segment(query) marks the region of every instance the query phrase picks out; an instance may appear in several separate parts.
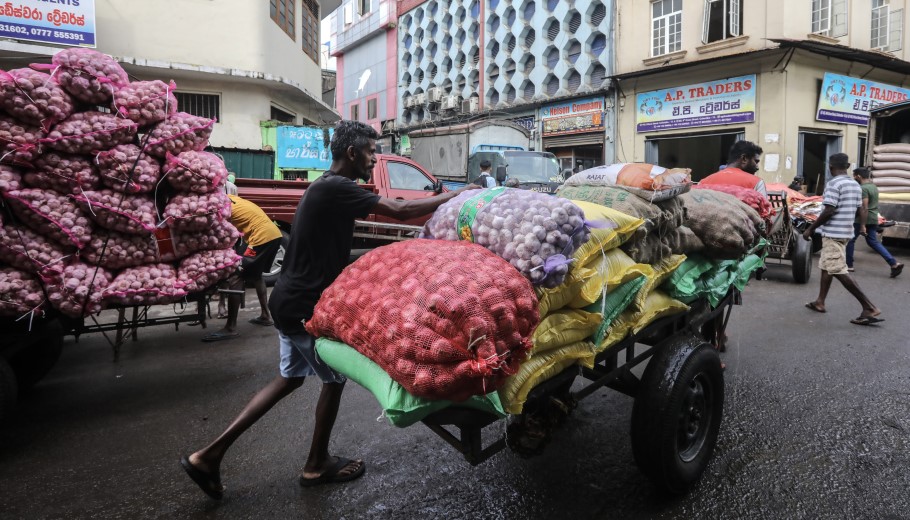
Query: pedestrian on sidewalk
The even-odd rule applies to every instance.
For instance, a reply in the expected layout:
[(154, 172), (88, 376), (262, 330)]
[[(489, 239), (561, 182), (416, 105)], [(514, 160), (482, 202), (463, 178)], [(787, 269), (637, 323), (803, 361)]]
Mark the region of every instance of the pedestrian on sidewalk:
[(333, 160), (329, 170), (307, 187), (299, 203), (293, 221), (291, 236), (279, 277), (268, 303), (279, 334), (280, 372), (269, 384), (257, 393), (225, 431), (208, 446), (181, 459), (181, 465), (193, 481), (212, 499), (222, 499), (224, 489), (220, 477), (220, 464), (230, 446), (275, 405), (302, 385), (306, 376), (318, 376), (323, 383), (315, 408), (315, 419), (309, 455), (298, 480), (303, 487), (350, 481), (365, 473), (366, 464), (361, 460), (330, 456), (328, 448), (346, 379), (319, 360), (315, 350), (315, 339), (305, 330), (305, 321), (311, 318), (319, 297), (347, 265), (351, 251), (355, 220), (373, 213), (401, 220), (413, 219), (430, 213), (465, 190), (480, 188), (475, 185), (427, 198), (406, 201), (381, 197), (357, 184), (356, 180), (369, 181), (376, 162), (376, 140), (379, 136), (371, 126), (355, 121), (342, 121), (337, 124), (330, 146)]
[(862, 204), (862, 192), (858, 183), (847, 174), (849, 166), (849, 157), (843, 153), (837, 153), (829, 157), (829, 168), (833, 177), (827, 182), (823, 196), (823, 210), (817, 219), (803, 234), (804, 240), (811, 240), (814, 231), (820, 228), (823, 243), (819, 263), (821, 274), (819, 295), (816, 300), (804, 305), (811, 310), (821, 313), (826, 313), (825, 302), (833, 279), (837, 279), (862, 305), (862, 313), (850, 322), (859, 325), (869, 325), (884, 321), (880, 316), (881, 312), (863, 292), (848, 271), (846, 256), (846, 245), (853, 237), (853, 223), (858, 214)]
[(877, 186), (872, 182), (872, 172), (867, 168), (861, 167), (853, 170), (854, 178), (860, 185), (862, 192), (862, 204), (854, 224), (854, 236), (847, 245), (846, 252), (846, 259), (849, 271), (854, 272), (854, 250), (856, 241), (859, 236), (863, 236), (867, 244), (885, 260), (890, 267), (890, 277), (895, 278), (901, 274), (904, 264), (898, 262), (877, 238), (880, 229), (878, 225), (879, 217), (878, 207), (879, 193)]

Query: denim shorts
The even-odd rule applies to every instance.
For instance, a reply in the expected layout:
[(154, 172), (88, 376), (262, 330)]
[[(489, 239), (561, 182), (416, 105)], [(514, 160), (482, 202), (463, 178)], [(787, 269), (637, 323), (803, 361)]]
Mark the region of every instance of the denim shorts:
[(283, 378), (296, 378), (317, 375), (323, 383), (344, 383), (347, 379), (342, 375), (334, 371), (327, 365), (319, 360), (315, 348), (315, 338), (306, 332), (287, 335), (279, 331), (280, 351), (280, 373)]

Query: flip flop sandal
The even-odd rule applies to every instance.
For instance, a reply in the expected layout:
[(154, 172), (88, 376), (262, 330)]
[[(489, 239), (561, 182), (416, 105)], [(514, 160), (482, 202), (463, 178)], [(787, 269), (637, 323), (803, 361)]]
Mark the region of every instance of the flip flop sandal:
[(221, 483), (219, 478), (203, 471), (196, 467), (189, 461), (188, 457), (184, 456), (179, 462), (188, 475), (199, 487), (199, 488), (211, 498), (220, 501), (223, 497), (223, 492), (225, 488)]
[(805, 307), (813, 311), (820, 313), (826, 313), (826, 309), (821, 309), (814, 303), (816, 302), (809, 302), (805, 304)]
[(259, 317), (248, 320), (250, 323), (263, 326), (272, 326), (274, 325), (273, 321), (269, 320), (265, 320)]
[(355, 471), (347, 475), (339, 476), (338, 472), (355, 461), (341, 457), (338, 457), (336, 462), (320, 476), (315, 478), (305, 478), (302, 474), (299, 479), (299, 484), (303, 487), (312, 487), (325, 484), (334, 483), (339, 483), (351, 481), (360, 477), (365, 473), (366, 463), (361, 463), (360, 467)]
[(203, 337), (202, 340), (204, 342), (212, 342), (231, 339), (236, 338), (240, 336), (239, 332), (230, 333), (214, 332)]
[(850, 321), (850, 323), (858, 325), (868, 326), (885, 321), (884, 319), (875, 317), (863, 317), (861, 316)]

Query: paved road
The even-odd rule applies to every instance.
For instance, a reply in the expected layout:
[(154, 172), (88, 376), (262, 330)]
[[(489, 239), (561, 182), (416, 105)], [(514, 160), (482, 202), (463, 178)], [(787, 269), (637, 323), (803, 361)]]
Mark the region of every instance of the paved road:
[[(858, 280), (884, 310), (888, 320), (878, 328), (850, 325), (859, 308), (840, 287), (833, 288), (827, 315), (814, 314), (801, 306), (815, 294), (818, 274), (807, 287), (791, 284), (787, 268), (770, 270), (768, 281), (752, 282), (745, 292), (745, 306), (736, 308), (731, 327), (731, 350), (725, 355), (727, 395), (726, 412), (715, 456), (700, 484), (688, 496), (671, 502), (658, 497), (633, 463), (628, 435), (632, 399), (606, 389), (583, 403), (542, 457), (526, 460), (506, 452), (473, 469), (423, 425), (399, 430), (378, 419), (380, 410), (368, 392), (351, 383), (346, 393), (332, 445), (339, 454), (363, 457), (369, 464), (365, 477), (348, 485), (301, 491), (295, 480), (306, 454), (317, 383), (310, 380), (237, 443), (224, 463), (223, 478), (229, 489), (222, 503), (211, 502), (189, 482), (176, 461), (217, 434), (255, 391), (272, 378), (277, 368), (275, 332), (242, 322), (243, 341), (203, 344), (197, 340), (204, 332), (194, 328), (142, 330), (139, 342), (125, 346), (120, 362), (112, 364), (110, 349), (97, 335), (68, 346), (61, 362), (24, 402), (14, 424), (0, 435), (0, 517), (7, 518), (571, 518), (910, 518), (910, 352), (909, 273), (890, 281), (884, 264), (860, 248)], [(250, 306), (241, 318), (255, 316)]]

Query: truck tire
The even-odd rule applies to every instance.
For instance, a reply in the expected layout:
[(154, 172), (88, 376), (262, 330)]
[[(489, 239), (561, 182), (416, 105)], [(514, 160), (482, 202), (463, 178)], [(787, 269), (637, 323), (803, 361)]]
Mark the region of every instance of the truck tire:
[(18, 386), (15, 374), (10, 366), (4, 358), (0, 357), (0, 427), (6, 424), (6, 420), (13, 410), (16, 404), (18, 391)]
[(650, 360), (634, 403), (631, 424), (632, 447), (635, 460), (639, 468), (661, 492), (672, 495), (681, 495), (691, 488), (700, 478), (707, 466), (716, 444), (723, 411), (724, 387), (723, 371), (717, 351), (702, 340), (687, 334), (669, 338), (656, 355)]
[(263, 272), (263, 280), (267, 286), (272, 287), (279, 277), (285, 253), (289, 244), (290, 236), (288, 232), (281, 230), (281, 245), (269, 270)]
[(794, 235), (794, 242), (791, 246), (791, 250), (790, 254), (794, 281), (800, 284), (805, 284), (810, 280), (812, 271), (812, 241), (806, 240), (799, 236)]
[(48, 374), (58, 361), (62, 353), (64, 333), (60, 322), (54, 321), (47, 324), (44, 330), (36, 340), (12, 357), (9, 363), (16, 375), (18, 382), (18, 387), (20, 394), (30, 389)]

